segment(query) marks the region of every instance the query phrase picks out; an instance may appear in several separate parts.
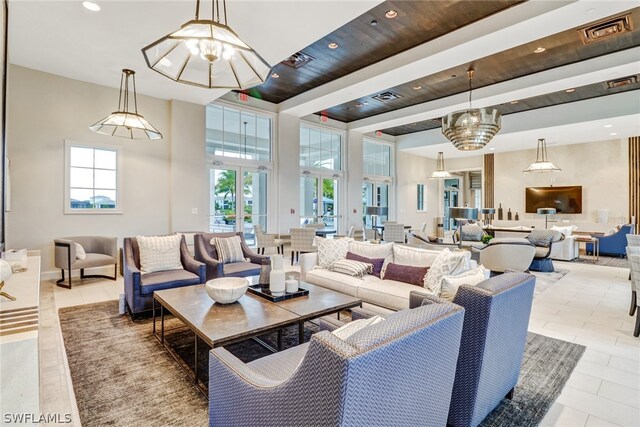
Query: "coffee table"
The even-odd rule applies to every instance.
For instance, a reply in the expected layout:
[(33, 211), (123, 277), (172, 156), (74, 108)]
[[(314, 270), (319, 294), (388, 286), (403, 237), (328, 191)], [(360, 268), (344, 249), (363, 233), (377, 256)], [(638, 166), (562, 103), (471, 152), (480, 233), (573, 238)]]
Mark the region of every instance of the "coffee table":
[[(256, 337), (275, 331), (278, 332), (278, 350), (281, 350), (282, 328), (298, 324), (299, 343), (304, 343), (304, 322), (329, 314), (338, 313), (342, 310), (361, 306), (362, 301), (357, 298), (303, 282), (299, 284), (309, 290), (309, 295), (274, 303), (248, 292), (235, 303), (229, 304), (218, 304), (209, 298), (203, 285), (196, 285), (154, 292), (153, 305), (153, 334), (176, 361), (202, 393), (207, 397), (206, 386), (200, 383), (198, 375), (198, 347), (200, 340), (210, 348), (228, 345), (249, 339), (254, 339), (272, 351), (276, 350)], [(165, 316), (167, 310), (194, 333), (194, 367), (193, 372), (165, 342)], [(157, 331), (156, 303), (160, 305), (160, 332)]]

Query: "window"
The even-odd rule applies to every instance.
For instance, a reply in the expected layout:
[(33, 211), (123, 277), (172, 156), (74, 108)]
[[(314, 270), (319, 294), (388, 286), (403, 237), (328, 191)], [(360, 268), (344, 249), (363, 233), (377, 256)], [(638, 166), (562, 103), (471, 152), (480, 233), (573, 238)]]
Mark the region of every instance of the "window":
[(425, 210), (424, 205), (424, 184), (417, 184), (417, 210), (419, 211), (423, 211)]
[(302, 126), (300, 130), (300, 166), (304, 167), (320, 169), (325, 169), (337, 171), (341, 170), (342, 137), (341, 133), (331, 131), (312, 127)]
[(392, 176), (392, 147), (389, 145), (368, 140), (365, 140), (363, 144), (363, 163), (364, 175), (375, 176)]
[(66, 141), (66, 184), (65, 213), (122, 213), (122, 198), (120, 193), (122, 172), (121, 163), (121, 147), (109, 146), (97, 146), (80, 144)]
[(206, 107), (206, 153), (218, 156), (270, 162), (272, 146), (272, 121), (271, 117), (247, 111), (232, 108), (225, 106), (211, 104)]

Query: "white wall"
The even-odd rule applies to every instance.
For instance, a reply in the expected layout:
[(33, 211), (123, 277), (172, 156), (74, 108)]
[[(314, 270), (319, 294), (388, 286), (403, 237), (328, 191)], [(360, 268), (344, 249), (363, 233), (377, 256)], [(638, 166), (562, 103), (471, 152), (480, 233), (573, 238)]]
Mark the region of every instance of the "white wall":
[[(436, 233), (436, 217), (441, 216), (439, 212), (440, 184), (439, 180), (429, 180), (428, 176), (435, 170), (436, 164), (435, 160), (403, 152), (396, 151), (396, 192), (397, 208), (396, 213), (397, 221), (406, 225), (410, 225), (414, 228), (419, 228), (422, 223), (427, 223), (429, 233)], [(425, 184), (425, 199), (426, 211), (418, 212), (417, 207), (417, 184)]]
[(347, 135), (346, 160), (346, 202), (346, 222), (345, 231), (351, 226), (355, 226), (357, 230), (363, 228), (362, 196), (363, 182), (363, 134), (358, 132), (350, 131)]
[(279, 190), (278, 193), (279, 198), (278, 203), (277, 229), (273, 231), (285, 234), (289, 234), (289, 229), (301, 226), (300, 225), (300, 118), (286, 114), (279, 114), (278, 121), (278, 145), (277, 149), (278, 169), (278, 175), (274, 182)]

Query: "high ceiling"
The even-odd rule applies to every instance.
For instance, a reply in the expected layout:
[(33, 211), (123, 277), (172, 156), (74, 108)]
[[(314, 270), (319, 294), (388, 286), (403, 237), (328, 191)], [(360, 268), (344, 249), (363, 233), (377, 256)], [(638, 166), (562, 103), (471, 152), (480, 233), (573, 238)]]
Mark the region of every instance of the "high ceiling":
[[(248, 92), (252, 97), (273, 103), (271, 110), (312, 120), (319, 113), (346, 123), (347, 130), (365, 133), (381, 130), (397, 138), (399, 148), (431, 157), (432, 147), (443, 143), (439, 129), (441, 116), (468, 106), (467, 68), (474, 66), (473, 107), (497, 107), (503, 114), (503, 129), (495, 139), (497, 145), (509, 140), (506, 136), (531, 131), (522, 127), (536, 122), (541, 130), (570, 126), (566, 134), (580, 134), (588, 117), (590, 121), (620, 119), (628, 134), (640, 134), (640, 125), (635, 121), (640, 113), (640, 89), (637, 83), (609, 90), (606, 82), (640, 74), (640, 9), (636, 0), (584, 0), (530, 1), (502, 0), (480, 1), (463, 0), (403, 1), (355, 0), (349, 1), (293, 0), (263, 1), (227, 0), (229, 25), (271, 65), (276, 76)], [(96, 14), (83, 8), (80, 1), (13, 1), (9, 5), (9, 58), (11, 63), (92, 83), (117, 87), (120, 68), (135, 68), (139, 93), (161, 98), (206, 104), (225, 94), (224, 90), (208, 90), (177, 84), (148, 69), (139, 49), (175, 29), (194, 16), (194, 0), (163, 1), (159, 0), (126, 1), (95, 0), (103, 9)], [(587, 44), (582, 42), (579, 29), (629, 14), (626, 32)], [(282, 62), (302, 51), (308, 61), (298, 69)], [(390, 101), (372, 98), (390, 91)], [(595, 130), (576, 139), (595, 137)], [(545, 117), (547, 122), (539, 123), (531, 117)], [(209, 10), (211, 2), (203, 2), (203, 10)], [(572, 111), (582, 111), (580, 117), (572, 117)], [(559, 145), (572, 142), (559, 138)], [(394, 10), (396, 17), (384, 16)]]

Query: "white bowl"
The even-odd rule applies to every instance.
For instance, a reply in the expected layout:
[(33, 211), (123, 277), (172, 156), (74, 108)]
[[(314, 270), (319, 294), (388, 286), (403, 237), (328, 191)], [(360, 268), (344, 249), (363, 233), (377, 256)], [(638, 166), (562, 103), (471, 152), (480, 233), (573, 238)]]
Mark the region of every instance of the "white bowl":
[(205, 288), (207, 293), (211, 299), (218, 303), (227, 304), (235, 302), (246, 293), (250, 281), (244, 278), (230, 277), (224, 277), (211, 280), (206, 283)]

